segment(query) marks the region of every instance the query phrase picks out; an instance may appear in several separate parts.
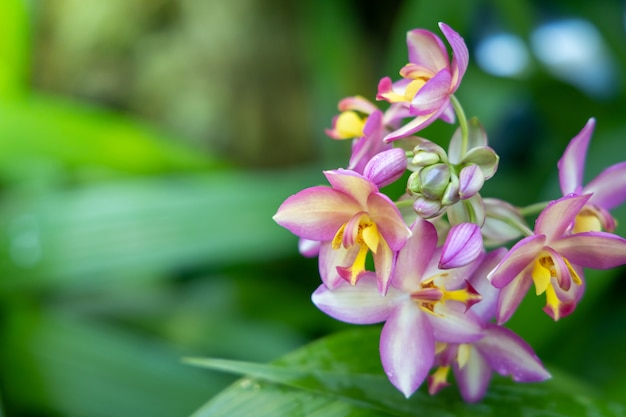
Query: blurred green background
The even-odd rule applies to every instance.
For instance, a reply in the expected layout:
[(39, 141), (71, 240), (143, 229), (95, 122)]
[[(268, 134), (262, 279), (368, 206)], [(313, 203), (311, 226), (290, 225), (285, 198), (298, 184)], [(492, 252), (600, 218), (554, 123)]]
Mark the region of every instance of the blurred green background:
[[(266, 362), (332, 331), (349, 327), (325, 317), (310, 303), (310, 294), (319, 284), (316, 261), (298, 256), (297, 239), (270, 219), (283, 199), (305, 187), (324, 182), (321, 170), (345, 166), (350, 145), (329, 140), (324, 135), (340, 98), (357, 93), (373, 100), (380, 77), (395, 77), (406, 60), (405, 32), (419, 26), (439, 33), (436, 22), (445, 21), (463, 35), (471, 52), (470, 66), (458, 93), (468, 115), (480, 117), (501, 160), (500, 172), (486, 184), (483, 196), (500, 197), (520, 206), (559, 196), (556, 163), (566, 145), (592, 115), (598, 119), (587, 165), (588, 179), (626, 156), (626, 6), (622, 0), (570, 1), (447, 0), (429, 1), (149, 0), (1, 0), (0, 11), (0, 395), (2, 415), (27, 417), (188, 416), (234, 379), (181, 364), (182, 356), (213, 356)], [(587, 272), (588, 290), (576, 314), (555, 324), (540, 310), (545, 300), (530, 295), (510, 325), (530, 342), (543, 360), (595, 385), (615, 400), (626, 390), (626, 314), (624, 270)], [(445, 144), (454, 128), (437, 122), (422, 135)], [(622, 236), (626, 213), (622, 207), (614, 212)]]

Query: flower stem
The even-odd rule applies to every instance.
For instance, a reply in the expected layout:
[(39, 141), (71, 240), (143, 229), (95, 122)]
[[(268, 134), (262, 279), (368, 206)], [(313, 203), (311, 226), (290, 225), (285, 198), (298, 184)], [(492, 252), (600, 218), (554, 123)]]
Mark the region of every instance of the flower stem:
[(548, 202), (541, 202), (533, 204), (532, 204), (528, 206), (519, 208), (519, 211), (521, 215), (525, 217), (528, 216), (534, 215), (539, 213), (550, 203)]
[(459, 125), (461, 129), (461, 136), (462, 140), (461, 151), (461, 158), (463, 158), (467, 152), (469, 137), (468, 124), (466, 116), (462, 107), (458, 99), (454, 95), (450, 95), (450, 99), (458, 119)]
[(407, 199), (403, 200), (400, 200), (395, 202), (396, 207), (400, 209), (400, 208), (409, 207), (413, 205), (414, 201), (413, 199)]

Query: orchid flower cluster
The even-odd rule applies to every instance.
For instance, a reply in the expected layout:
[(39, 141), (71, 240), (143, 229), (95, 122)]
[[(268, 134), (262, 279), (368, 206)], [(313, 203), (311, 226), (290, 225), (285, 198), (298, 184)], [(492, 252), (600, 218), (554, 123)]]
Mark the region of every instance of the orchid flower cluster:
[[(398, 82), (386, 77), (379, 82), (376, 100), (389, 102), (384, 112), (372, 102), (359, 96), (344, 98), (327, 134), (335, 140), (352, 140), (352, 153), (347, 167), (323, 172), (331, 186), (313, 186), (285, 199), (273, 219), (300, 238), (299, 251), (306, 256), (318, 256), (322, 283), (312, 296), (313, 303), (325, 313), (341, 321), (357, 324), (384, 323), (380, 339), (380, 359), (390, 382), (408, 398), (426, 381), (430, 395), (445, 387), (451, 369), (464, 401), (477, 402), (485, 396), (493, 371), (521, 382), (541, 382), (551, 376), (528, 344), (505, 326), (532, 285), (537, 295), (545, 295), (545, 311), (555, 322), (573, 312), (585, 289), (583, 268), (607, 269), (626, 263), (626, 240), (612, 233), (617, 225), (609, 211), (626, 200), (626, 161), (609, 167), (586, 185), (582, 185), (585, 157), (596, 120), (590, 119), (579, 134), (573, 138), (558, 163), (561, 198), (520, 209), (502, 200), (481, 197), (482, 184), (496, 173), (499, 157), (488, 144), (487, 135), (476, 119), (467, 120), (455, 93), (467, 69), (469, 53), (462, 37), (443, 22), (439, 26), (452, 50), (451, 58), (443, 41), (432, 32), (418, 28), (407, 33), (408, 64), (401, 68)], [(458, 124), (447, 150), (417, 133), (437, 120)], [(406, 181), (405, 193), (393, 201), (382, 188), (397, 181)], [(537, 215), (533, 230), (527, 225), (526, 216)]]

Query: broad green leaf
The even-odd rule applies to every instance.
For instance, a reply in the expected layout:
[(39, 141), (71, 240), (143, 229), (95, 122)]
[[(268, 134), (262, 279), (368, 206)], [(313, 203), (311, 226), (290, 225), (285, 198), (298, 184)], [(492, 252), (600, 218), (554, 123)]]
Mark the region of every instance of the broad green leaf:
[(515, 384), (502, 378), (495, 378), (485, 399), (477, 404), (465, 404), (451, 387), (435, 396), (429, 396), (422, 388), (407, 400), (389, 383), (380, 366), (378, 351), (379, 327), (359, 329), (330, 336), (300, 349), (271, 365), (266, 365), (210, 359), (188, 359), (188, 363), (247, 376), (216, 397), (195, 413), (192, 417), (235, 417), (249, 415), (250, 410), (256, 410), (255, 417), (273, 416), (320, 415), (336, 417), (387, 416), (404, 417), (422, 415), (435, 417), (444, 416), (475, 416), (532, 415), (569, 416), (588, 415), (613, 417), (626, 415), (626, 408), (621, 404), (605, 402), (591, 397), (592, 391), (567, 377), (558, 376), (551, 382), (539, 384)]
[(85, 173), (103, 171), (137, 174), (153, 174), (167, 172), (197, 171), (225, 165), (207, 155), (189, 149), (166, 136), (137, 121), (104, 109), (42, 96), (34, 96), (27, 99), (13, 102), (0, 102), (0, 173), (21, 179), (28, 176), (33, 166), (45, 164)]
[(60, 415), (68, 417), (82, 417), (137, 416), (166, 417), (190, 413), (201, 404), (206, 395), (217, 391), (233, 380), (227, 375), (205, 375), (179, 362), (180, 352), (164, 341), (100, 321), (42, 308), (35, 310), (24, 304), (11, 303), (11, 314), (5, 314), (1, 335), (4, 348), (0, 351), (1, 373), (10, 407), (11, 415)]
[(301, 189), (303, 184), (322, 176), (317, 172), (300, 171), (289, 173), (239, 173), (227, 172), (204, 175), (175, 176), (100, 184), (28, 198), (9, 194), (0, 210), (0, 223), (5, 231), (3, 246), (0, 250), (0, 266), (5, 271), (0, 286), (10, 287), (59, 285), (63, 283), (77, 285), (109, 284), (132, 276), (165, 273), (195, 266), (220, 265), (278, 258), (282, 255), (296, 253), (297, 239), (273, 221), (272, 217), (285, 198)]

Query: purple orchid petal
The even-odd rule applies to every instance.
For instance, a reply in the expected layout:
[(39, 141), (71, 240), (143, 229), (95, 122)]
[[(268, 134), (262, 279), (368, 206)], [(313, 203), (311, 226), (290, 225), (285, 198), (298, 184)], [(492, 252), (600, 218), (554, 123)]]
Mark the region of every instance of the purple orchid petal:
[(404, 150), (400, 148), (394, 148), (374, 155), (364, 168), (363, 175), (372, 181), (377, 186), (381, 188), (394, 182), (400, 178), (404, 173), (407, 167), (407, 158)]
[(488, 278), (492, 284), (497, 288), (502, 288), (507, 285), (523, 271), (527, 267), (534, 261), (544, 246), (545, 240), (545, 236), (541, 235), (535, 235), (524, 238), (511, 248), (511, 249), (498, 265), (489, 273)]
[(357, 201), (348, 195), (325, 186), (316, 186), (301, 191), (285, 200), (273, 218), (277, 223), (290, 231), (297, 236), (310, 240), (323, 241), (331, 240), (340, 228), (360, 207)]
[(581, 193), (586, 155), (588, 147), (595, 125), (595, 119), (591, 118), (580, 132), (571, 140), (558, 164), (559, 174), (559, 179), (561, 190), (563, 195), (574, 193)]
[(472, 223), (462, 223), (452, 227), (449, 232), (444, 244), (439, 265), (439, 269), (447, 269), (456, 268), (470, 264), (478, 258), (483, 252), (483, 241), (479, 226)]
[(319, 254), (321, 242), (307, 239), (300, 238), (298, 242), (299, 253), (304, 256), (310, 258), (318, 256)]
[(622, 162), (611, 166), (603, 171), (583, 188), (583, 193), (592, 193), (592, 196), (588, 202), (608, 210), (612, 209), (622, 204), (626, 199), (626, 162)]
[(399, 139), (404, 138), (413, 134), (420, 130), (424, 129), (435, 121), (445, 109), (445, 107), (441, 107), (441, 108), (434, 112), (430, 114), (425, 115), (421, 115), (408, 122), (404, 125), (396, 130), (388, 134), (383, 138), (384, 142), (388, 143)]
[(445, 46), (440, 38), (430, 31), (422, 29), (415, 29), (407, 32), (407, 42), (409, 62), (421, 66), (430, 70), (432, 74), (436, 73), (443, 68), (449, 67), (449, 62), (448, 53)]
[(548, 242), (562, 237), (574, 221), (576, 216), (589, 199), (591, 195), (568, 195), (557, 200), (552, 201), (548, 205), (539, 215), (535, 224), (535, 234), (545, 234)]
[(451, 102), (450, 101), (439, 117), (441, 120), (447, 123), (451, 124), (455, 122), (456, 118), (456, 114), (453, 106)]
[(427, 81), (425, 85), (421, 88), (418, 91), (411, 101), (410, 110), (415, 116), (426, 115), (439, 110), (440, 115), (449, 104), (449, 94), (451, 78), (450, 72), (446, 69), (442, 69), (437, 74)]
[(401, 249), (411, 234), (410, 230), (407, 226), (400, 212), (393, 202), (385, 195), (379, 193), (373, 193), (368, 197), (367, 204), (371, 219), (376, 223), (379, 232), (390, 246), (392, 250), (397, 251)]
[(478, 349), (489, 365), (493, 370), (501, 375), (506, 376), (510, 375), (515, 382), (536, 382), (543, 381), (551, 377), (549, 373), (543, 366), (531, 347), (522, 339), (517, 335), (511, 331), (500, 326), (489, 324), (485, 330), (486, 336), (475, 344), (476, 349)]
[(393, 252), (384, 240), (381, 240), (377, 251), (373, 256), (376, 273), (378, 280), (378, 287), (380, 294), (385, 295), (387, 292), (394, 266), (395, 257)]
[(405, 295), (392, 289), (385, 298), (378, 293), (376, 276), (372, 273), (365, 273), (356, 287), (344, 282), (332, 290), (322, 284), (312, 295), (312, 301), (321, 311), (334, 318), (341, 321), (354, 324), (371, 324), (385, 321), (393, 311), (395, 307)]
[(337, 169), (323, 172), (329, 182), (334, 189), (350, 196), (359, 203), (362, 208), (365, 208), (367, 199), (370, 194), (378, 191), (377, 187), (371, 181), (354, 171), (343, 169)]
[(614, 234), (603, 232), (587, 232), (567, 236), (550, 245), (572, 264), (595, 269), (607, 269), (626, 264), (626, 240)]
[(391, 383), (408, 398), (415, 392), (426, 378), (434, 362), (435, 346), (431, 325), (423, 312), (411, 302), (400, 303), (387, 320), (382, 330), (380, 341), (380, 352), (383, 368)]
[(328, 288), (333, 289), (345, 282), (338, 272), (337, 267), (344, 267), (353, 264), (360, 249), (358, 245), (353, 246), (347, 250), (342, 246), (334, 250), (330, 241), (321, 243), (319, 254), (319, 271), (322, 281)]
[(395, 287), (410, 293), (418, 289), (424, 272), (431, 261), (437, 245), (437, 232), (433, 224), (425, 220), (417, 218), (411, 228), (412, 235), (406, 242), (405, 246), (399, 251), (393, 275), (393, 283)]
[(485, 323), (496, 317), (496, 312), (499, 289), (495, 288), (486, 277), (489, 272), (503, 259), (507, 252), (507, 248), (501, 247), (486, 254), (480, 266), (472, 275), (469, 281), (474, 288), (482, 297), (480, 301), (471, 307), (471, 311)]
[(463, 39), (459, 34), (444, 23), (439, 23), (440, 28), (451, 47), (453, 52), (452, 66), (452, 73), (451, 92), (456, 91), (467, 69), (469, 61), (469, 53), (466, 45)]
[(489, 383), (491, 379), (492, 371), (485, 359), (482, 356), (473, 346), (470, 346), (470, 352), (469, 357), (463, 367), (459, 367), (458, 362), (454, 363), (453, 371), (462, 397), (466, 402), (471, 403), (480, 401), (486, 394)]
[(483, 337), (483, 329), (479, 318), (470, 311), (465, 311), (465, 307), (461, 303), (448, 302), (445, 304), (437, 304), (435, 308), (435, 314), (426, 313), (432, 327), (435, 340), (446, 343), (469, 343), (474, 342)]
[(475, 164), (471, 164), (462, 169), (459, 175), (459, 180), (460, 188), (458, 193), (461, 199), (466, 199), (478, 193), (482, 187), (485, 181), (485, 176), (479, 166)]
[(520, 274), (507, 285), (501, 289), (498, 298), (496, 318), (497, 323), (501, 325), (508, 321), (511, 317), (528, 291), (532, 282), (532, 278), (528, 270)]
[[(569, 290), (572, 283), (572, 278), (566, 263), (565, 262), (562, 257), (557, 251), (550, 247), (544, 247), (544, 253), (548, 253), (550, 257), (554, 265), (553, 265), (556, 277), (555, 275), (554, 279), (556, 280), (557, 286), (565, 291)], [(545, 288), (540, 292), (538, 292), (538, 295), (543, 292)]]
[(341, 112), (353, 110), (354, 111), (358, 111), (365, 114), (371, 114), (378, 110), (376, 106), (368, 100), (363, 97), (359, 96), (354, 96), (350, 97), (347, 97), (341, 100), (338, 104), (338, 108)]

